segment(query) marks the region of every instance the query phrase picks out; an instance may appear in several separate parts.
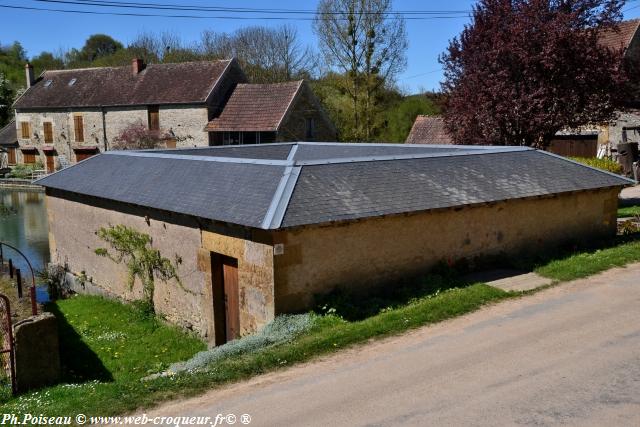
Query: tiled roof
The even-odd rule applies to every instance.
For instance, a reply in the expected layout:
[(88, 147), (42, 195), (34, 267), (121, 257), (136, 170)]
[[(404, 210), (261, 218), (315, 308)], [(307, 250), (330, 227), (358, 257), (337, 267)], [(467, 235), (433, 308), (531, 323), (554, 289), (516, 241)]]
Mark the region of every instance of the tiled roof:
[[(628, 185), (630, 180), (544, 152), (521, 147), (439, 146), (383, 144), (289, 143), (255, 146), (215, 147), (182, 150), (106, 152), (41, 179), (38, 183), (45, 187), (255, 228), (275, 229), (414, 212), (577, 191)], [(244, 150), (251, 155), (238, 154)]]
[(204, 103), (218, 81), (231, 61), (220, 60), (169, 64), (148, 64), (139, 74), (134, 74), (131, 66), (93, 68), (50, 71), (45, 72), (16, 102), (14, 107), (18, 109), (117, 106)]
[(640, 25), (640, 19), (622, 21), (618, 26), (618, 30), (608, 30), (603, 32), (600, 36), (600, 43), (612, 50), (627, 49), (637, 32)]
[(0, 146), (18, 146), (17, 139), (17, 134), (16, 125), (15, 121), (11, 121), (11, 122), (1, 129), (0, 130)]
[(406, 143), (415, 144), (445, 144), (443, 145), (454, 144), (446, 128), (442, 117), (438, 116), (432, 116), (418, 115), (407, 138)]
[(238, 84), (229, 99), (220, 115), (209, 122), (205, 129), (209, 131), (277, 131), (280, 123), (287, 112), (289, 107), (304, 81), (294, 81), (290, 82), (269, 84)]

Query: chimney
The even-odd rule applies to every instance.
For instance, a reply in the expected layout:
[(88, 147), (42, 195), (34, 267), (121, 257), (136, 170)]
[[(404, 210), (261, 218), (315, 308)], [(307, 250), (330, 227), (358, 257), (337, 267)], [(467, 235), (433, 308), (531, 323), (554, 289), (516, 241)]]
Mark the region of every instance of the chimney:
[(136, 75), (142, 71), (146, 66), (146, 65), (142, 59), (138, 58), (134, 58), (132, 61), (132, 69), (133, 75)]
[(35, 82), (34, 71), (33, 67), (30, 63), (26, 63), (25, 68), (25, 69), (27, 88), (30, 88)]

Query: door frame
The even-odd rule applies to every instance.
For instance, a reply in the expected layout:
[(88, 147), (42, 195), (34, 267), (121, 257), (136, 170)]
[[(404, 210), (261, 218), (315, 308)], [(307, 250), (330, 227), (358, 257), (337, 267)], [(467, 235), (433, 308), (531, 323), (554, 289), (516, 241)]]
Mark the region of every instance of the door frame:
[(238, 271), (238, 260), (222, 254), (211, 252), (211, 278), (215, 345), (220, 345), (240, 337), (240, 317), (239, 294)]

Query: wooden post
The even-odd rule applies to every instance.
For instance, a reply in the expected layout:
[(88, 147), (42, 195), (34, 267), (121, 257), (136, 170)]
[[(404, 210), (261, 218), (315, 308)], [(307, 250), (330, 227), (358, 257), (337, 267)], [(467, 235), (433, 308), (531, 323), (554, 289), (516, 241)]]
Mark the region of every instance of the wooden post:
[(18, 294), (18, 298), (22, 298), (23, 297), (22, 280), (20, 268), (15, 270), (16, 275), (16, 279)]
[(36, 294), (36, 290), (35, 286), (32, 286), (28, 289), (30, 289), (30, 296), (31, 302), (32, 314), (33, 316), (37, 315), (37, 311)]
[(14, 271), (13, 264), (11, 259), (9, 259), (9, 274), (11, 279), (13, 279), (14, 275)]

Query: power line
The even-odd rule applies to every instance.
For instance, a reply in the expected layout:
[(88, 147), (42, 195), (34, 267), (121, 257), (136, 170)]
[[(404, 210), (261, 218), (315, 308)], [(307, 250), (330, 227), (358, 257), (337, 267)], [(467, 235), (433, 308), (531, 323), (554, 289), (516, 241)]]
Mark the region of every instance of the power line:
[[(280, 20), (303, 21), (314, 21), (315, 17), (271, 16), (219, 15), (168, 14), (141, 12), (107, 11), (86, 10), (72, 9), (63, 9), (47, 7), (21, 6), (4, 4), (0, 4), (0, 8), (22, 10), (45, 12), (66, 13), (89, 15), (98, 15), (117, 16), (140, 17), (176, 18), (185, 19), (217, 19), (240, 20)], [(391, 19), (423, 20), (444, 19), (453, 19), (466, 18), (468, 15), (439, 15), (398, 17), (394, 14), (390, 14), (385, 17)], [(88, 6), (87, 4), (72, 0), (34, 0), (47, 3), (61, 3)], [(256, 12), (259, 8), (254, 11), (245, 11), (253, 13), (281, 13), (275, 10), (261, 9), (262, 12)], [(216, 10), (220, 12), (235, 13), (234, 10)], [(214, 11), (211, 8), (202, 11)], [(110, 6), (106, 4), (100, 4), (100, 6)], [(121, 2), (109, 2), (112, 3), (118, 3), (122, 6)], [(344, 18), (337, 19), (347, 19), (346, 13)], [(183, 10), (175, 8), (170, 10)], [(183, 9), (190, 11), (195, 11), (197, 10)]]
[[(300, 14), (310, 14), (315, 15), (317, 11), (309, 9), (267, 8), (253, 8), (239, 7), (217, 6), (207, 6), (176, 4), (167, 4), (157, 3), (120, 1), (108, 0), (32, 0), (38, 2), (67, 4), (98, 7), (130, 8), (143, 9), (163, 10), (224, 12), (241, 13)], [(416, 15), (462, 15), (466, 16), (472, 12), (468, 10), (399, 10), (386, 13), (389, 14)], [(329, 14), (342, 15), (346, 15), (346, 12), (326, 12)], [(361, 14), (378, 14), (378, 12), (361, 12)]]

